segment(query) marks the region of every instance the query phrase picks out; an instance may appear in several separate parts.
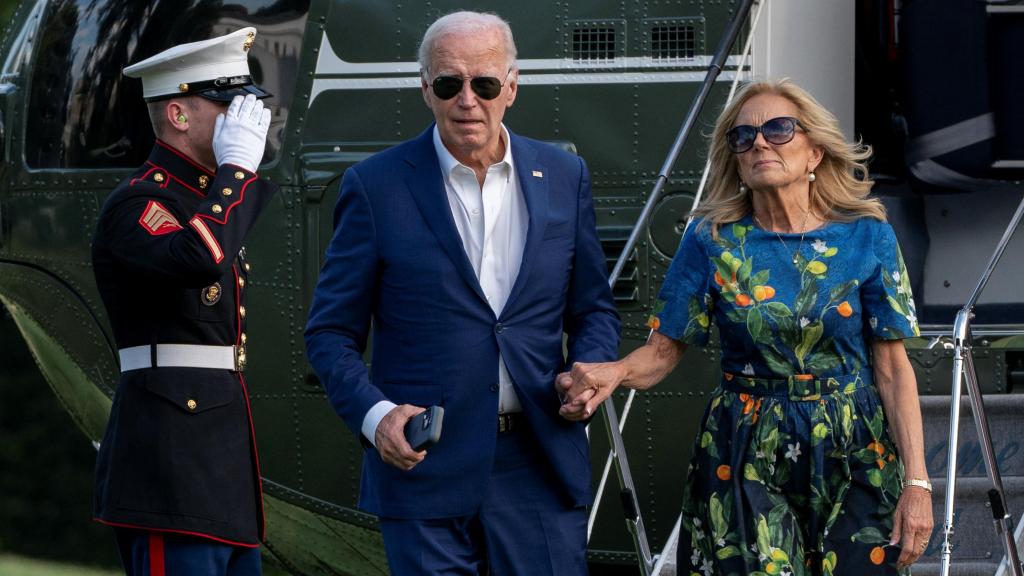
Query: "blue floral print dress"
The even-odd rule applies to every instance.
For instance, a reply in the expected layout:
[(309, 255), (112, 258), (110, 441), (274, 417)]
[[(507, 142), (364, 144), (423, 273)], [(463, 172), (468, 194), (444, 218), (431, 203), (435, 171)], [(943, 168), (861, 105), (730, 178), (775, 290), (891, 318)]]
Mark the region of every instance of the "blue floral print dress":
[(667, 275), (649, 323), (654, 330), (687, 344), (707, 345), (712, 321), (720, 328), (723, 379), (710, 398), (694, 448), (685, 492), (679, 550), (679, 573), (701, 575), (800, 575), (896, 574), (900, 548), (888, 545), (894, 510), (902, 488), (903, 473), (873, 378), (870, 353), (872, 339), (901, 339), (919, 335), (909, 282), (894, 232), (889, 224), (865, 217), (849, 223), (831, 222), (803, 236), (762, 231), (749, 216), (721, 227), (715, 240), (710, 226), (695, 222), (685, 235)]

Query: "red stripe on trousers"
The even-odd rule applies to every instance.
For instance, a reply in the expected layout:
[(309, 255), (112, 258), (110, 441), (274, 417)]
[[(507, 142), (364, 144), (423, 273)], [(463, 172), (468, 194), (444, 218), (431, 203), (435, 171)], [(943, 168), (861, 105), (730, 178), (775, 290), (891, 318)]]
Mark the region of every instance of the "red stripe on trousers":
[(164, 545), (163, 534), (155, 532), (150, 532), (149, 539), (149, 558), (150, 576), (165, 576)]

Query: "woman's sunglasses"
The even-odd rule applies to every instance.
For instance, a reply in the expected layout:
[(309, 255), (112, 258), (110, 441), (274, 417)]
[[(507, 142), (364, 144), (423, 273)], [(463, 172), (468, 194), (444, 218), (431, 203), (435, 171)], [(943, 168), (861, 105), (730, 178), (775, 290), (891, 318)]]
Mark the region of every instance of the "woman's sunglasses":
[[(431, 86), (434, 93), (440, 100), (448, 100), (460, 93), (464, 84), (465, 78), (461, 76), (438, 76), (432, 81)], [(494, 100), (500, 93), (505, 83), (498, 78), (481, 76), (469, 78), (470, 87), (477, 96), (485, 100)], [(506, 80), (511, 69), (506, 74)]]
[(743, 153), (751, 149), (759, 131), (768, 143), (776, 145), (786, 144), (793, 140), (798, 125), (805, 133), (807, 130), (798, 119), (790, 117), (777, 117), (764, 122), (761, 126), (743, 125), (735, 126), (726, 133), (726, 141), (731, 151), (736, 154)]

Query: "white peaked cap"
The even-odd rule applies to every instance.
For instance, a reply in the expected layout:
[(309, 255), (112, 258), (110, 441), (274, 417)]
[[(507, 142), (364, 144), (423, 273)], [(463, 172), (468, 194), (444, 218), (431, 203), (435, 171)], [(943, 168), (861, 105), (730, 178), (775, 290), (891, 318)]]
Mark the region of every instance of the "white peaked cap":
[(206, 40), (178, 45), (123, 69), (124, 76), (141, 79), (143, 83), (143, 95), (146, 100), (156, 100), (169, 97), (197, 94), (216, 100), (223, 100), (227, 93), (253, 93), (261, 97), (269, 95), (252, 84), (248, 62), (248, 54), (256, 34), (256, 28), (246, 27), (226, 35)]

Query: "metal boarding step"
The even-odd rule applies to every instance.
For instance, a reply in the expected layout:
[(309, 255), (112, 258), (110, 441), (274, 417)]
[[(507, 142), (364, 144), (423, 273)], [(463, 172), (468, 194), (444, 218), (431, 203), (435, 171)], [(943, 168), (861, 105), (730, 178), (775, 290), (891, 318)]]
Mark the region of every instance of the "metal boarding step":
[[(995, 573), (1004, 554), (1003, 544), (993, 529), (991, 510), (987, 493), (992, 486), (987, 478), (969, 400), (963, 396), (961, 403), (957, 475), (955, 529), (952, 543), (954, 548), (950, 574), (966, 576), (990, 576)], [(984, 400), (994, 451), (1008, 500), (1007, 507), (1014, 515), (1013, 524), (1018, 522), (1024, 509), (1024, 437), (1020, 434), (1024, 426), (1024, 394), (986, 394)], [(951, 396), (923, 396), (921, 402), (924, 431), (926, 460), (934, 488), (933, 513), (936, 523), (930, 546), (914, 568), (914, 575), (932, 575), (940, 573), (941, 522), (946, 491), (946, 462)]]
[[(969, 400), (965, 396), (961, 401), (960, 447), (958, 462), (956, 533), (954, 539), (954, 560), (949, 573), (953, 576), (993, 576), (1003, 555), (1003, 548), (992, 527), (991, 512), (987, 494), (992, 485), (986, 477), (975, 428), (971, 419)], [(1008, 498), (1008, 509), (1014, 512), (1014, 524), (1019, 520), (1024, 509), (1024, 394), (987, 394), (985, 401), (993, 443)], [(951, 399), (949, 395), (921, 396), (921, 407), (924, 427), (925, 455), (933, 485), (933, 516), (937, 522), (929, 547), (912, 569), (913, 576), (934, 576), (940, 573), (941, 522), (945, 492), (946, 451)], [(677, 569), (673, 550), (660, 575), (672, 576), (688, 573)]]

